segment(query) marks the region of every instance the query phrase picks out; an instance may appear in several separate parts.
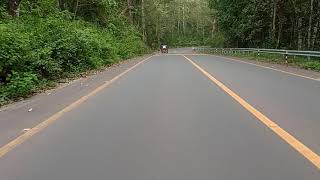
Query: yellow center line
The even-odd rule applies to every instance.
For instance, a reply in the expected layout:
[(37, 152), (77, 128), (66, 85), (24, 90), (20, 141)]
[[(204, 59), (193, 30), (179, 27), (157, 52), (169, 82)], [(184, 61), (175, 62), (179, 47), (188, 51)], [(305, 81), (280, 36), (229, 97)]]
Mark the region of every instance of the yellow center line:
[(223, 91), (229, 95), (248, 111), (264, 124), (276, 134), (285, 141), (298, 152), (307, 159), (314, 165), (319, 169), (320, 169), (320, 156), (314, 152), (309, 148), (293, 136), (283, 129), (277, 124), (259, 111), (234, 92), (226, 86), (221, 82), (215, 78), (210, 74), (189, 58), (183, 55), (188, 61), (207, 77), (207, 78), (220, 87)]
[(147, 58), (136, 64), (130, 68), (126, 70), (112, 79), (106, 82), (92, 91), (88, 94), (82, 97), (76, 101), (66, 107), (60, 111), (56, 113), (50, 117), (46, 119), (41, 123), (37, 125), (25, 133), (0, 148), (0, 158), (1, 158), (18, 146), (26, 141), (36, 134), (42, 131), (49, 126), (55, 122), (60, 118), (66, 113), (69, 112), (78, 107), (87, 100), (91, 97), (95, 95), (102, 90), (107, 87), (120, 78), (146, 61), (155, 56), (151, 56)]

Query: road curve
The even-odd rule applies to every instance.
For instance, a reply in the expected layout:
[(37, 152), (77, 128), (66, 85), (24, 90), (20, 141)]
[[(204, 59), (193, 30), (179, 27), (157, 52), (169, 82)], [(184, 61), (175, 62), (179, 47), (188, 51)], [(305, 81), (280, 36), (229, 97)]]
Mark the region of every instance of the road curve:
[[(154, 56), (90, 98), (72, 111), (66, 113), (53, 124), (18, 146), (0, 159), (0, 180), (86, 180), (90, 179), (99, 180), (205, 180), (320, 180), (320, 171), (293, 148), (260, 122), (244, 108), (202, 74), (182, 55)], [(209, 56), (188, 55), (188, 57), (212, 74), (267, 116), (274, 120), (283, 128), (317, 153), (319, 152), (319, 113), (314, 106), (319, 107), (319, 82), (304, 79), (240, 63)]]

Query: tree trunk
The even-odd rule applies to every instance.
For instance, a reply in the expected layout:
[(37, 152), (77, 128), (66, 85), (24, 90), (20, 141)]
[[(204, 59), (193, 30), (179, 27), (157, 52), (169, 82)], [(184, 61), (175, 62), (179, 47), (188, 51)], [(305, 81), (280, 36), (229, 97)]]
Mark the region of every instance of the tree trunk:
[(314, 27), (313, 31), (314, 31), (311, 44), (311, 49), (314, 50), (315, 42), (317, 38), (318, 31), (319, 27), (319, 21), (317, 21), (315, 26)]
[(198, 35), (199, 33), (199, 21), (197, 21), (196, 24), (196, 31)]
[(280, 46), (281, 35), (282, 33), (283, 23), (280, 19), (279, 24), (278, 35), (277, 40), (277, 44), (276, 48), (279, 48)]
[(79, 4), (79, 0), (77, 0), (75, 7), (74, 18), (75, 20), (76, 16), (78, 10)]
[(128, 17), (130, 22), (133, 23), (133, 16), (132, 11), (133, 7), (132, 4), (132, 0), (127, 0), (128, 12)]
[(316, 20), (315, 19), (316, 24), (314, 26), (313, 30), (313, 34), (311, 46), (314, 51), (315, 47), (315, 44), (319, 30), (320, 26), (319, 28), (320, 22), (319, 24), (320, 18), (320, 2), (317, 2), (317, 7), (318, 5), (317, 9), (317, 13)]
[(313, 10), (313, 6), (314, 0), (311, 0), (310, 3), (310, 12), (309, 21), (308, 36), (307, 46), (309, 50), (311, 47), (311, 42), (312, 28), (312, 24)]
[(9, 15), (13, 16), (14, 17), (18, 17), (19, 15), (19, 6), (22, 0), (8, 0), (8, 11)]
[(65, 10), (65, 0), (58, 0), (58, 5), (61, 10)]
[(272, 29), (272, 41), (274, 42), (276, 34), (276, 23), (277, 9), (277, 0), (272, 1), (274, 2), (273, 7), (273, 14)]
[(212, 23), (211, 37), (212, 38), (213, 38), (214, 34), (216, 31), (216, 19), (214, 19)]
[(203, 25), (202, 30), (202, 39), (204, 39), (205, 35), (205, 27)]
[(186, 29), (185, 24), (185, 7), (183, 4), (182, 11), (183, 9), (182, 13), (182, 17), (183, 15), (182, 20), (182, 25), (183, 23), (182, 27), (183, 31), (183, 35), (185, 35), (185, 27)]
[(301, 16), (298, 20), (298, 44), (297, 42), (298, 46), (298, 50), (301, 50), (302, 48), (303, 41), (302, 36), (302, 29), (301, 31), (302, 25), (302, 18)]
[(141, 18), (142, 26), (142, 30), (143, 40), (145, 43), (147, 39), (146, 38), (146, 26), (145, 13), (144, 0), (141, 0), (141, 16), (142, 20)]

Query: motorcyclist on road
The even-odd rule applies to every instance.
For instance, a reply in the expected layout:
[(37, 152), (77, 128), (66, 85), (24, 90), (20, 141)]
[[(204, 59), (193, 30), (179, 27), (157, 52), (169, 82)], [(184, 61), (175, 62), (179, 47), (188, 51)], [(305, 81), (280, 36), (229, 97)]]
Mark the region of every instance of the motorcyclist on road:
[(160, 45), (160, 49), (161, 53), (167, 53), (168, 51), (168, 46), (162, 43)]

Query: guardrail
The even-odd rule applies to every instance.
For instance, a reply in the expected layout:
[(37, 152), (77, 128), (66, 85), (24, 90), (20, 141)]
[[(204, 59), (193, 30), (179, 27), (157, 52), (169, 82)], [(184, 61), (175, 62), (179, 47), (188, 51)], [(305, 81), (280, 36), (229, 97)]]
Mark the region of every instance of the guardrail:
[(201, 47), (197, 47), (199, 48), (195, 48), (195, 50), (200, 52), (207, 53), (226, 54), (231, 54), (244, 53), (248, 52), (255, 53), (259, 56), (263, 53), (274, 54), (278, 54), (283, 55), (286, 60), (288, 60), (288, 57), (291, 56), (297, 56), (306, 57), (309, 59), (311, 59), (311, 57), (320, 58), (320, 51), (306, 51), (292, 50), (272, 49), (267, 49), (247, 48), (215, 48)]

